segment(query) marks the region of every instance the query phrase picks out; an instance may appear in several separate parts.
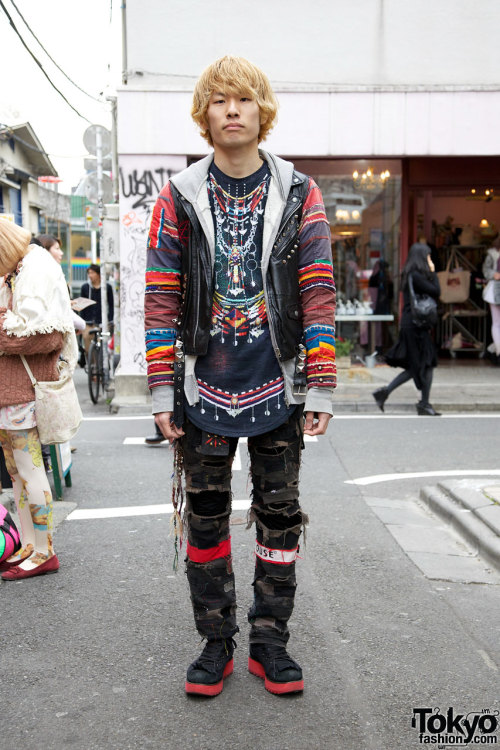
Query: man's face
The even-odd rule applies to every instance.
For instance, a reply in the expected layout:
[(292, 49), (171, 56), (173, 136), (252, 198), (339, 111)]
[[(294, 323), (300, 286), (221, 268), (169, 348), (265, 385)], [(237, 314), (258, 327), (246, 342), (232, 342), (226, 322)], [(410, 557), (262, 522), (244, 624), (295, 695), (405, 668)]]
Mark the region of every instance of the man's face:
[(238, 149), (253, 144), (257, 145), (260, 126), (260, 112), (257, 102), (249, 97), (234, 92), (225, 94), (218, 92), (214, 92), (210, 99), (206, 115), (206, 121), (214, 146), (223, 149)]
[(93, 286), (97, 286), (100, 280), (100, 275), (93, 270), (94, 269), (89, 269), (88, 272), (88, 277), (90, 282)]

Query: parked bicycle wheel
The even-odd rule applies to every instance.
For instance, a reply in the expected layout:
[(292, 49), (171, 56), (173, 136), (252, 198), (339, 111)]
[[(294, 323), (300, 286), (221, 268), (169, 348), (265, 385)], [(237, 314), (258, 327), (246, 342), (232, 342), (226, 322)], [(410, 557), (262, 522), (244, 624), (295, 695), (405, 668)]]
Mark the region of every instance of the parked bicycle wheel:
[(95, 340), (90, 343), (87, 360), (88, 383), (90, 398), (95, 405), (98, 401), (100, 388), (102, 384), (101, 382), (100, 361), (99, 363), (101, 348), (97, 346)]

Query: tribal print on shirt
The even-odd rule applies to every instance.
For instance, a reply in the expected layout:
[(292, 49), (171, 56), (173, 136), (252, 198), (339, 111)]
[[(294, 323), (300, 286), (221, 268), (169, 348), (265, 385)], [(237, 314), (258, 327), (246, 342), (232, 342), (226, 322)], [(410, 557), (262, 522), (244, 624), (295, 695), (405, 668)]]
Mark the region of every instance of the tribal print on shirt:
[(195, 373), (200, 395), (200, 401), (193, 406), (186, 405), (186, 414), (194, 424), (210, 433), (232, 436), (255, 435), (274, 429), (286, 420), (294, 407), (287, 408), (284, 399), (284, 384), (282, 374), (272, 346), (265, 303), (261, 266), (264, 213), (271, 174), (265, 162), (257, 172), (243, 179), (228, 178), (213, 163), (207, 176), (207, 186), (214, 224), (215, 237), (214, 291), (212, 308), (211, 335), (207, 354), (197, 359)]

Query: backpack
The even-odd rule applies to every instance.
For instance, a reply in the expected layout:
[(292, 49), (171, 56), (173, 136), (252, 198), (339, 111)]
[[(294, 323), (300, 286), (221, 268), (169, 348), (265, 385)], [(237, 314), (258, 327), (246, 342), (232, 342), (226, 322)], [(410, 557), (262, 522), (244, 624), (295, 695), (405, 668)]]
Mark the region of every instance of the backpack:
[(21, 548), (20, 536), (17, 528), (10, 514), (4, 506), (0, 504), (0, 572), (3, 568), (3, 564), (7, 559)]

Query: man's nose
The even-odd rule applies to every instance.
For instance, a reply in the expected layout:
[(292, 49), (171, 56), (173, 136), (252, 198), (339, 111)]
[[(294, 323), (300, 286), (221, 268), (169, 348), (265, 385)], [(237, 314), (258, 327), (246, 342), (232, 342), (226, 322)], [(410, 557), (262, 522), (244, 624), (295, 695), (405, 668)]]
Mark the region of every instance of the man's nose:
[(232, 97), (230, 97), (227, 101), (227, 115), (230, 116), (239, 116), (239, 102), (236, 98)]

